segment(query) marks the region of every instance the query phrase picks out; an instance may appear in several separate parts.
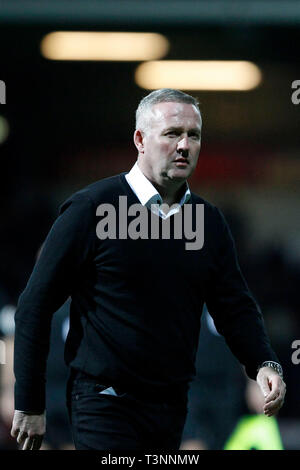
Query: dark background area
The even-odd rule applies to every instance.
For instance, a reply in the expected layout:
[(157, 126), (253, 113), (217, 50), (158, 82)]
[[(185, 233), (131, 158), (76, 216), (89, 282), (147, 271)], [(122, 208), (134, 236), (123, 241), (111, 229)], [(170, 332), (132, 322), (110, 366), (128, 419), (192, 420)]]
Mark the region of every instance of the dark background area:
[(293, 340), (300, 338), (299, 303), (298, 291), (300, 268), (299, 207), (300, 155), (300, 107), (291, 103), (292, 82), (300, 78), (299, 58), (300, 28), (300, 2), (258, 2), (191, 2), (141, 2), (119, 2), (115, 1), (31, 2), (13, 0), (0, 4), (0, 79), (6, 83), (6, 104), (1, 106), (0, 113), (8, 122), (10, 131), (7, 139), (0, 144), (1, 180), (0, 285), (8, 304), (15, 305), (32, 269), (36, 254), (57, 214), (59, 205), (74, 191), (96, 180), (131, 168), (137, 155), (132, 140), (135, 110), (140, 99), (149, 92), (135, 84), (133, 75), (139, 62), (65, 62), (47, 60), (40, 54), (40, 41), (47, 33), (58, 30), (159, 32), (169, 40), (170, 48), (165, 60), (250, 60), (261, 68), (263, 80), (259, 87), (249, 92), (225, 92), (200, 91), (190, 92), (199, 99), (203, 117), (202, 147), (198, 168), (191, 181), (192, 189), (224, 210), (236, 240), (243, 272), (264, 313), (271, 338), (287, 373), (288, 395), (280, 416), (287, 436), (300, 435), (299, 370), (291, 361)]

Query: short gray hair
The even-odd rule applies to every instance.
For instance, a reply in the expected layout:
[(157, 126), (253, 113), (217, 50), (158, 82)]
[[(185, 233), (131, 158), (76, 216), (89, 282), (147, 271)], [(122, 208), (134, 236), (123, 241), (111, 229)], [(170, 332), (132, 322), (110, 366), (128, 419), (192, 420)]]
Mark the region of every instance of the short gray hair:
[(143, 98), (140, 102), (138, 107), (136, 111), (136, 129), (140, 129), (145, 130), (149, 122), (148, 113), (151, 107), (156, 104), (164, 102), (168, 102), (185, 103), (194, 105), (199, 112), (201, 117), (201, 113), (199, 107), (199, 103), (197, 99), (190, 95), (179, 90), (167, 88), (155, 90)]

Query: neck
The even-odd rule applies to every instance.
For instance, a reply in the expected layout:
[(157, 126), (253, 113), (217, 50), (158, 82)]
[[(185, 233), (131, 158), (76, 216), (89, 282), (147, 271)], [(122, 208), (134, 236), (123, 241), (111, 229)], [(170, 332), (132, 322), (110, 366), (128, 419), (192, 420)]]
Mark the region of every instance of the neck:
[(168, 185), (167, 187), (164, 185), (158, 185), (157, 183), (153, 182), (152, 183), (153, 185), (157, 190), (162, 198), (163, 202), (164, 203), (169, 205), (170, 206), (175, 203), (179, 203), (185, 191), (186, 186), (185, 182), (180, 182), (180, 186), (176, 185)]
[(140, 163), (138, 158), (138, 165), (140, 169), (143, 173), (153, 185), (160, 195), (164, 203), (170, 206), (175, 203), (179, 203), (185, 191), (186, 187), (186, 181), (184, 180), (179, 181), (171, 180), (167, 178), (161, 178), (161, 181), (157, 181), (152, 177), (148, 174), (146, 169)]

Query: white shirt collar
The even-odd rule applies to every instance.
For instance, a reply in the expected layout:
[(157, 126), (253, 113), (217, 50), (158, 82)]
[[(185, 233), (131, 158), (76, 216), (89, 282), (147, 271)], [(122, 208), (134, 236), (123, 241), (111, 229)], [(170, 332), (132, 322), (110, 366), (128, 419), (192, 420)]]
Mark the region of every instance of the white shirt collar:
[[(150, 208), (152, 204), (156, 204), (161, 205), (163, 202), (161, 197), (157, 190), (142, 172), (136, 162), (130, 171), (125, 176), (128, 183), (138, 198), (141, 204)], [(186, 184), (186, 189), (185, 193), (178, 204), (181, 206), (187, 202), (191, 197), (191, 193), (187, 181)]]

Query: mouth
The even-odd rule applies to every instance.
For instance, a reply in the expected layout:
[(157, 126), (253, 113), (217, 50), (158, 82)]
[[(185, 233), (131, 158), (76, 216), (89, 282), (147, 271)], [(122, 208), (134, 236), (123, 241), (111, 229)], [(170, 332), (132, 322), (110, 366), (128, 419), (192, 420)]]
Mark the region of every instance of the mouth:
[(174, 160), (174, 162), (176, 165), (176, 166), (184, 168), (185, 167), (189, 164), (188, 160), (185, 158), (181, 157)]

